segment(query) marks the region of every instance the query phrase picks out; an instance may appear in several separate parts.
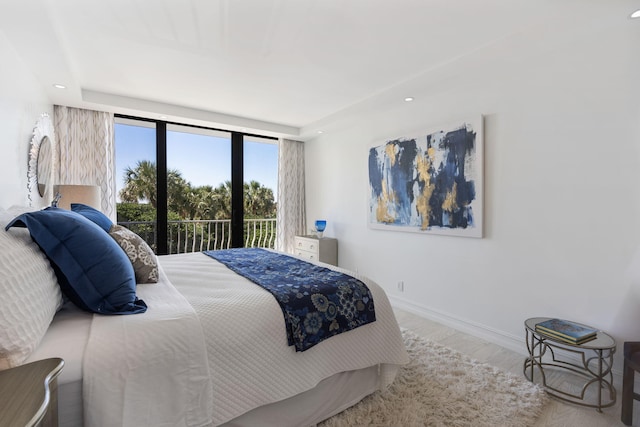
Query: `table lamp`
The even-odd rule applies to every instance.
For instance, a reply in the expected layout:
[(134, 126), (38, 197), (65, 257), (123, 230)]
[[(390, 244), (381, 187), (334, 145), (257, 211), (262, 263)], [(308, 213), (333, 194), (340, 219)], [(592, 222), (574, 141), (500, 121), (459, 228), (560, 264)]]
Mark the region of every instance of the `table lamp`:
[(91, 185), (59, 185), (53, 188), (56, 195), (52, 205), (57, 203), (57, 207), (70, 210), (72, 203), (79, 203), (87, 205), (99, 210), (101, 210), (101, 194), (100, 187)]

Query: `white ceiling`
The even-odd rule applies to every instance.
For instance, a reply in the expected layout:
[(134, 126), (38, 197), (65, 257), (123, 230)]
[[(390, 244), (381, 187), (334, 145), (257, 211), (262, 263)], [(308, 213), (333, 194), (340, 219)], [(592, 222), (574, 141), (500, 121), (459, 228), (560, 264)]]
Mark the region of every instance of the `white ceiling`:
[[(295, 136), (337, 112), (383, 92), (396, 90), (442, 65), (524, 34), (534, 43), (538, 34), (564, 31), (573, 27), (588, 27), (601, 20), (623, 19), (640, 5), (636, 0), (18, 0), (0, 0), (0, 30), (32, 70), (54, 103), (155, 117), (166, 116), (171, 120), (206, 123)], [(66, 85), (66, 90), (53, 89), (54, 82)], [(411, 93), (397, 93), (403, 98)]]

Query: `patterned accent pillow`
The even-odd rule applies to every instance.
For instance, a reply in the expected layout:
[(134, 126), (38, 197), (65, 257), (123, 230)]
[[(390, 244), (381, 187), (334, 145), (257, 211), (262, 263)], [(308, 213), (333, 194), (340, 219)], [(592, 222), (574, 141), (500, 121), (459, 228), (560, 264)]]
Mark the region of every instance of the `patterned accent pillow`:
[(156, 256), (153, 251), (145, 241), (139, 236), (127, 228), (116, 224), (114, 224), (109, 231), (110, 236), (120, 245), (130, 260), (133, 266), (137, 283), (141, 284), (148, 283), (158, 283), (158, 266)]

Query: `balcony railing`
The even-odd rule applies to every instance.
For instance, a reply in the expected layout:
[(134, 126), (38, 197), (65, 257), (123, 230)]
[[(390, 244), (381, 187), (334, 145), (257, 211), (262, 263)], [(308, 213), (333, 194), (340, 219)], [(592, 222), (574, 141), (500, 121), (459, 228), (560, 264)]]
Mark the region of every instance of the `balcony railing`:
[[(231, 220), (169, 220), (168, 225), (168, 254), (195, 252), (209, 250), (227, 249), (231, 247), (231, 234), (230, 230)], [(276, 219), (244, 219), (244, 247), (274, 248), (276, 232)], [(155, 251), (157, 238), (156, 223), (147, 221), (131, 221), (129, 222), (118, 222), (118, 224), (128, 228), (143, 238)]]

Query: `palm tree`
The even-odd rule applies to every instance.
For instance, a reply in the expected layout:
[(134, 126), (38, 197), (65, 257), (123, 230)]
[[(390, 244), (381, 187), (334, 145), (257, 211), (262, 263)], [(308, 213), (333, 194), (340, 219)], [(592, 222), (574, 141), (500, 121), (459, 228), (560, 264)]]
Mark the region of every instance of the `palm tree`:
[[(156, 185), (157, 177), (156, 163), (146, 160), (137, 161), (135, 168), (127, 167), (124, 173), (124, 186), (120, 192), (120, 197), (123, 202), (132, 203), (140, 203), (149, 202), (155, 209), (157, 206), (157, 189)], [(167, 200), (169, 209), (180, 214), (184, 213), (187, 205), (187, 198), (191, 188), (191, 184), (186, 181), (178, 170), (172, 169), (167, 170)]]
[(212, 210), (213, 215), (213, 219), (231, 219), (231, 202), (232, 198), (231, 185), (231, 181), (227, 180), (214, 189), (213, 194), (213, 202), (215, 209)]
[(190, 212), (188, 218), (197, 219), (211, 219), (215, 217), (216, 205), (216, 199), (213, 186), (208, 185), (192, 188), (188, 196), (188, 201)]
[(246, 217), (261, 218), (267, 218), (275, 216), (275, 203), (272, 189), (265, 187), (255, 180), (253, 180), (248, 183), (244, 183), (244, 208)]
[(190, 183), (185, 180), (177, 170), (169, 169), (167, 172), (167, 204), (168, 210), (177, 213), (182, 218), (189, 218), (189, 214), (191, 213), (190, 205), (191, 195), (193, 188)]
[(120, 192), (120, 197), (123, 202), (136, 203), (147, 201), (156, 209), (157, 203), (156, 178), (156, 168), (155, 163), (147, 160), (142, 160), (137, 162), (136, 168), (126, 167), (124, 174), (124, 186)]
[[(226, 181), (215, 188), (211, 186), (204, 186), (194, 187), (184, 179), (179, 171), (170, 169), (167, 175), (167, 202), (168, 210), (183, 219), (231, 219), (231, 181)], [(157, 208), (156, 167), (155, 163), (147, 160), (137, 161), (135, 168), (128, 167), (125, 171), (124, 176), (125, 185), (120, 193), (121, 201), (127, 203), (150, 203), (153, 208)], [(245, 216), (249, 218), (271, 218), (275, 216), (275, 205), (273, 191), (253, 180), (243, 184)]]

